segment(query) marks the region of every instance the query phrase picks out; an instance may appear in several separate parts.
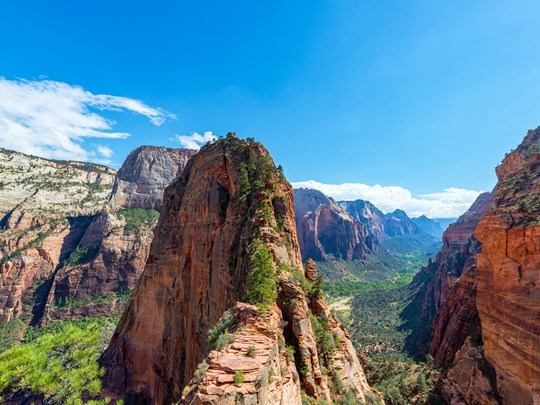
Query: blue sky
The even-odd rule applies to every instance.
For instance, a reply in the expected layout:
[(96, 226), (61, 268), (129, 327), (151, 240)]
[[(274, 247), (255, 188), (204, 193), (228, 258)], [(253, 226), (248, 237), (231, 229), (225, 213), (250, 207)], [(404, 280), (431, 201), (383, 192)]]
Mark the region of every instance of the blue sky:
[[(65, 132), (74, 131), (68, 153), (120, 164), (128, 152), (143, 143), (179, 147), (173, 136), (211, 131), (218, 136), (234, 130), (240, 137), (253, 136), (265, 144), (292, 182), (314, 180), (323, 184), (361, 183), (371, 186), (396, 186), (411, 192), (409, 199), (441, 199), (440, 194), (449, 189), (490, 190), (495, 182), (494, 169), (506, 152), (516, 146), (528, 130), (540, 124), (537, 97), (540, 92), (540, 27), (537, 23), (540, 3), (533, 1), (334, 1), (250, 1), (211, 1), (91, 1), (20, 1), (3, 3), (0, 30), (0, 77), (19, 88), (24, 78), (34, 85), (34, 93), (21, 92), (11, 105), (5, 101), (0, 113), (49, 90), (34, 84), (43, 80), (65, 83), (67, 87), (53, 86), (55, 95), (74, 92), (68, 86), (80, 86), (93, 95), (107, 95), (142, 101), (139, 106), (127, 105), (125, 100), (86, 97), (79, 106), (116, 123), (101, 132), (131, 134), (127, 137), (87, 137), (81, 132), (92, 128), (93, 123), (74, 129), (61, 120), (71, 120), (72, 110), (51, 120), (42, 117), (57, 114), (56, 104), (43, 97), (47, 112), (38, 120), (28, 120), (21, 125), (38, 127), (29, 143), (43, 143), (50, 124), (54, 151), (62, 150)], [(25, 149), (37, 146), (20, 143), (0, 125), (0, 146)], [(450, 199), (461, 193), (461, 212), (472, 196), (456, 190)], [(7, 101), (14, 86), (4, 86), (1, 96)], [(428, 211), (433, 216), (451, 211)], [(9, 119), (18, 120), (13, 110)], [(44, 109), (31, 103), (28, 108)], [(408, 210), (418, 214), (423, 208)]]

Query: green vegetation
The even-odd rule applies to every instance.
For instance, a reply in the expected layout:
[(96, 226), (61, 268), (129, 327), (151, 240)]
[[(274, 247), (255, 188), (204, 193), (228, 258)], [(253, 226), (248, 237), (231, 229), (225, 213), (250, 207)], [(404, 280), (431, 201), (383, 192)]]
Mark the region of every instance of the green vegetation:
[(70, 255), (68, 260), (66, 263), (67, 266), (73, 266), (85, 264), (91, 262), (96, 257), (99, 252), (99, 248), (81, 248), (77, 247)]
[(0, 354), (0, 392), (5, 396), (23, 389), (27, 396), (34, 395), (43, 397), (47, 402), (71, 404), (106, 404), (109, 400), (98, 400), (101, 390), (101, 379), (105, 370), (99, 367), (98, 360), (101, 353), (110, 339), (114, 326), (114, 321), (99, 320), (72, 322), (58, 322), (37, 332), (37, 328), (30, 328), (26, 335), (26, 342), (20, 345), (15, 345)]
[(250, 257), (251, 267), (251, 271), (247, 279), (247, 284), (246, 299), (258, 307), (262, 314), (265, 314), (267, 309), (274, 301), (277, 297), (277, 277), (273, 265), (273, 258), (271, 254), (263, 243), (256, 240), (253, 244), (254, 253)]
[(228, 344), (233, 342), (232, 337), (229, 333), (229, 330), (233, 327), (236, 322), (236, 318), (230, 311), (226, 311), (221, 318), (214, 326), (209, 332), (207, 339), (210, 351), (215, 349), (222, 350)]
[(236, 371), (234, 375), (234, 384), (238, 386), (240, 386), (244, 381), (245, 383), (245, 377), (242, 371)]
[(128, 235), (133, 234), (140, 236), (142, 233), (143, 228), (148, 228), (153, 227), (156, 223), (159, 217), (159, 212), (155, 210), (151, 209), (150, 210), (139, 208), (122, 208), (117, 211), (117, 215), (125, 220), (126, 224), (124, 227), (124, 235)]
[(0, 353), (8, 349), (12, 346), (20, 342), (23, 337), (27, 327), (20, 319), (15, 318), (4, 324), (0, 324)]
[(413, 403), (418, 404), (435, 403), (439, 403), (433, 391), (435, 384), (439, 380), (440, 372), (433, 368), (432, 358), (428, 357), (425, 362), (416, 363), (405, 356), (401, 355), (394, 355), (386, 357), (378, 357), (370, 358), (366, 365), (366, 373), (368, 377), (368, 381), (373, 387), (384, 395), (385, 404), (408, 404)]
[(256, 351), (254, 346), (249, 346), (246, 351), (246, 355), (249, 357), (254, 358), (256, 355)]
[(353, 324), (350, 328), (354, 344), (368, 356), (389, 355), (405, 352), (405, 340), (411, 330), (403, 330), (404, 319), (401, 319), (401, 314), (412, 298), (412, 292), (408, 285), (395, 289), (388, 289), (374, 290), (355, 295), (352, 302), (352, 312)]
[(73, 308), (82, 307), (86, 306), (90, 304), (106, 304), (111, 303), (115, 301), (122, 302), (127, 302), (130, 296), (130, 293), (121, 294), (117, 294), (113, 292), (108, 294), (100, 296), (94, 296), (81, 299), (75, 299), (68, 297), (62, 297), (58, 299), (54, 302), (54, 305), (59, 308), (66, 308), (64, 307)]

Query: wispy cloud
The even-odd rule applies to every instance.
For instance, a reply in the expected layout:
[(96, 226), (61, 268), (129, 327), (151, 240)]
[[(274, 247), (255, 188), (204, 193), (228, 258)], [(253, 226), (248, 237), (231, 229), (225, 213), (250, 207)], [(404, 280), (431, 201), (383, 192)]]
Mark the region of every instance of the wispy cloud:
[(326, 184), (312, 180), (292, 183), (294, 188), (309, 188), (316, 189), (337, 200), (354, 200), (358, 199), (367, 200), (371, 202), (384, 212), (391, 212), (398, 208), (406, 211), (409, 216), (414, 217), (425, 215), (431, 218), (444, 218), (457, 217), (462, 214), (469, 208), (481, 191), (470, 190), (458, 188), (448, 188), (441, 192), (427, 194), (415, 196), (407, 189), (399, 186), (386, 186), (376, 185), (372, 186), (360, 183)]
[(198, 150), (206, 143), (216, 140), (218, 138), (210, 131), (206, 131), (202, 135), (196, 132), (189, 135), (174, 135), (173, 139), (181, 144), (183, 148)]
[(123, 132), (112, 131), (115, 122), (104, 117), (99, 111), (129, 111), (145, 116), (155, 125), (161, 125), (166, 119), (174, 116), (161, 109), (151, 107), (138, 100), (110, 95), (94, 94), (81, 87), (50, 80), (10, 80), (0, 77), (0, 146), (6, 148), (49, 158), (100, 161), (106, 164), (113, 153), (109, 147), (99, 145), (96, 150), (89, 150), (83, 146), (84, 138), (96, 138), (119, 139), (127, 138), (130, 134)]

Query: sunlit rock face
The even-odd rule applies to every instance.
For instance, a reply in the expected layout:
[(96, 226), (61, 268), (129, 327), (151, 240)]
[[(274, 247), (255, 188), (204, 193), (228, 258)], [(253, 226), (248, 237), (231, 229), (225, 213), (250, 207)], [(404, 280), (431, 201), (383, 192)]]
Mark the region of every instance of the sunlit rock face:
[[(190, 160), (183, 174), (165, 193), (163, 210), (155, 234), (147, 264), (103, 359), (106, 370), (104, 395), (124, 399), (128, 403), (210, 403), (229, 404), (238, 403), (301, 404), (301, 389), (313, 398), (338, 399), (340, 395), (331, 391), (329, 377), (322, 372), (319, 361), (319, 349), (312, 322), (313, 315), (324, 321), (339, 343), (326, 360), (329, 369), (362, 401), (371, 392), (349, 337), (330, 312), (322, 298), (309, 292), (298, 282), (304, 275), (296, 232), (292, 188), (276, 168), (266, 150), (258, 143), (243, 141), (232, 135), (206, 146)], [(245, 301), (247, 281), (254, 267), (253, 254), (261, 249), (267, 250), (276, 279), (275, 298), (264, 312)], [(208, 333), (220, 319), (227, 324), (227, 340), (219, 347), (209, 346)], [(316, 283), (316, 270), (313, 263), (306, 274)], [(296, 355), (287, 352), (287, 346), (295, 347)], [(241, 372), (243, 382), (234, 381)]]
[(47, 312), (48, 317), (52, 319), (74, 319), (86, 316), (108, 316), (122, 313), (127, 298), (133, 289), (145, 266), (154, 232), (163, 202), (163, 195), (165, 188), (178, 178), (183, 171), (187, 162), (196, 152), (191, 150), (146, 146), (141, 146), (130, 153), (118, 172), (114, 182), (110, 200), (101, 213), (96, 216), (89, 226), (77, 247), (89, 253), (87, 260), (66, 265), (58, 271), (51, 290)]
[[(540, 215), (540, 129), (529, 132), (517, 149), (508, 155), (497, 169), (498, 183), (490, 197), (476, 203), (464, 216), (458, 227), (450, 226), (445, 235), (444, 246), (436, 261), (427, 268), (431, 275), (424, 287), (426, 300), (434, 300), (433, 308), (437, 308), (430, 350), (438, 364), (448, 366), (448, 371), (442, 386), (448, 400), (459, 398), (468, 403), (534, 404), (540, 402), (540, 293), (538, 286), (540, 275), (540, 227), (538, 223)], [(425, 271), (419, 277), (426, 277)]]

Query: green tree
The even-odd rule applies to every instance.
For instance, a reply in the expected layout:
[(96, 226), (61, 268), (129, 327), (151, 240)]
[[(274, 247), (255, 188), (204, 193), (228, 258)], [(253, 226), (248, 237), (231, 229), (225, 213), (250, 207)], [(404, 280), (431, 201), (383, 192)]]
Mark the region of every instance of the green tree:
[(240, 201), (245, 202), (251, 192), (251, 187), (248, 174), (247, 166), (245, 162), (241, 162), (239, 172), (239, 185)]
[[(24, 390), (31, 395), (43, 395), (50, 402), (68, 404), (83, 404), (83, 399), (98, 398), (102, 389), (100, 380), (105, 370), (99, 367), (98, 360), (101, 351), (100, 342), (100, 329), (98, 323), (93, 323), (84, 328), (71, 325), (67, 325), (58, 333), (46, 333), (30, 343), (14, 346), (0, 354), (0, 392)], [(99, 404), (105, 402), (96, 400), (88, 403)]]
[(269, 305), (271, 305), (277, 297), (277, 289), (276, 276), (273, 264), (273, 257), (266, 247), (260, 241), (255, 243), (256, 249), (250, 258), (251, 264), (251, 271), (247, 280), (247, 286), (246, 299), (256, 305), (264, 315)]

